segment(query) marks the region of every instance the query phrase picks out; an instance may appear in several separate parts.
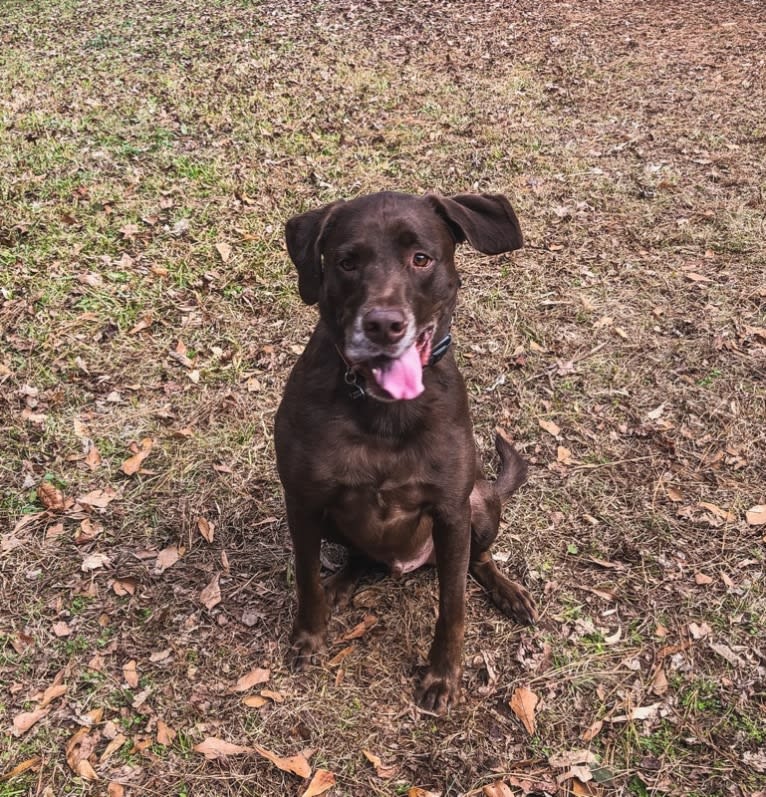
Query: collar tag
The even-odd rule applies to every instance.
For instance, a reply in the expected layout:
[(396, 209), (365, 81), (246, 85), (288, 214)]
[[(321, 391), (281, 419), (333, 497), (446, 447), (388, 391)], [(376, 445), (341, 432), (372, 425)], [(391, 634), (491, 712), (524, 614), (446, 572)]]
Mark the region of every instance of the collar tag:
[(428, 362), (428, 366), (433, 366), (441, 359), (442, 359), (449, 349), (452, 342), (452, 337), (449, 333), (432, 348), (431, 355)]

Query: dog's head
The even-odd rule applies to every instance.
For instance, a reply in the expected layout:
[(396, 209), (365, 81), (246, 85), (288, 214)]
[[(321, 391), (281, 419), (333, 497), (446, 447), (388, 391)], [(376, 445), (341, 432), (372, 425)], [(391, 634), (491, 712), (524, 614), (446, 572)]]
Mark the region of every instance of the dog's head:
[(448, 332), (460, 280), (454, 264), (455, 245), (467, 240), (476, 250), (490, 255), (521, 248), (523, 240), (516, 214), (503, 195), (459, 195), (449, 198), (431, 194), (421, 197), (384, 191), (348, 201), (338, 201), (289, 219), (285, 228), (289, 254), (299, 272), (299, 293), (306, 304), (319, 304), (320, 312), (346, 362), (366, 379), (369, 394), (380, 400), (413, 399), (423, 391), (422, 369), (430, 360), (432, 345)]

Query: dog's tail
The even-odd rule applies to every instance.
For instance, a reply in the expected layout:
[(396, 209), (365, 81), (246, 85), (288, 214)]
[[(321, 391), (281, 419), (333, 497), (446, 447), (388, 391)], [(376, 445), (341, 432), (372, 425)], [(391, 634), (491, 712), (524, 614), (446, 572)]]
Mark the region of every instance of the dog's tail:
[(515, 449), (505, 431), (497, 426), (496, 431), (495, 447), (500, 458), (501, 466), (494, 484), (494, 488), (501, 502), (505, 502), (527, 479), (528, 473), (528, 464)]

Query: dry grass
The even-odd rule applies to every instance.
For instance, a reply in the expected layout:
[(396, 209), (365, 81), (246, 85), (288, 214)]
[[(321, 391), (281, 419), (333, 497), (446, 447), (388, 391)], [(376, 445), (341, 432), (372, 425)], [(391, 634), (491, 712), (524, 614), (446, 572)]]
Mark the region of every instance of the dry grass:
[[(764, 527), (747, 524), (745, 510), (766, 502), (766, 300), (764, 226), (766, 203), (766, 28), (759, 3), (408, 3), (274, 3), (20, 2), (4, 2), (0, 33), (0, 384), (2, 552), (0, 556), (0, 715), (4, 731), (59, 674), (68, 691), (30, 731), (0, 743), (0, 773), (39, 756), (27, 771), (0, 782), (0, 795), (104, 793), (107, 781), (123, 784), (128, 795), (303, 794), (306, 784), (253, 755), (206, 763), (191, 747), (209, 735), (289, 754), (311, 748), (311, 764), (337, 773), (336, 795), (403, 794), (414, 785), (447, 795), (480, 794), (483, 786), (504, 778), (513, 793), (756, 795), (766, 789)], [(280, 232), (289, 215), (333, 198), (382, 189), (503, 192), (511, 197), (530, 245), (512, 257), (485, 258), (461, 252), (464, 285), (456, 328), (457, 351), (471, 394), (477, 436), (487, 452), (495, 424), (508, 427), (533, 465), (530, 481), (509, 508), (496, 552), (524, 575), (542, 610), (538, 628), (521, 631), (497, 615), (475, 585), (469, 591), (464, 704), (440, 720), (417, 712), (411, 701), (416, 670), (425, 662), (436, 606), (434, 573), (371, 578), (353, 607), (331, 621), (334, 641), (372, 611), (379, 620), (341, 663), (294, 676), (282, 664), (294, 603), (289, 544), (273, 461), (271, 425), (283, 382), (313, 323), (313, 310), (301, 307)], [(254, 666), (268, 667), (284, 702), (248, 709), (228, 688)], [(66, 744), (94, 709), (95, 785), (74, 775), (66, 760)], [(43, 482), (71, 498), (112, 486), (118, 493), (103, 511), (73, 507), (45, 511), (37, 488)], [(549, 757), (586, 746), (598, 757), (588, 787), (560, 776)], [(529, 736), (507, 704), (521, 684), (541, 697), (536, 734)], [(132, 441), (156, 441), (139, 475), (121, 473)], [(163, 574), (153, 570), (157, 551), (176, 545), (184, 556)], [(198, 596), (218, 572), (223, 600), (207, 610)], [(85, 517), (104, 526), (91, 542), (75, 542)], [(156, 742), (158, 719), (179, 732), (169, 747)], [(376, 752), (393, 773), (381, 779), (361, 751)], [(127, 739), (109, 760), (99, 761), (113, 730)], [(83, 572), (83, 561), (94, 552), (108, 555), (109, 565)], [(135, 579), (135, 595), (115, 595), (113, 580)], [(198, 534), (199, 516), (216, 523), (212, 544)], [(122, 667), (137, 661), (139, 686), (126, 685)], [(633, 709), (656, 705), (650, 718), (629, 719)], [(539, 426), (540, 419), (559, 425), (558, 440)], [(102, 460), (92, 469), (84, 458), (92, 445)], [(602, 729), (587, 742), (581, 736), (598, 720)], [(233, 247), (226, 263), (214, 246)]]

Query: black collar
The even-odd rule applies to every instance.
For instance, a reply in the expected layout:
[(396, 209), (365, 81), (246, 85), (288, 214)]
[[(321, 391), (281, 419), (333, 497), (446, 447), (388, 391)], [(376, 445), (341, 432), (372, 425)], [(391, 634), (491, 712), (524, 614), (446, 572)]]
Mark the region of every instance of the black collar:
[[(344, 379), (349, 388), (349, 396), (353, 399), (358, 399), (366, 397), (367, 393), (364, 385), (364, 378), (354, 370), (352, 366), (348, 363), (338, 347), (338, 352), (346, 368)], [(433, 347), (428, 361), (425, 367), (432, 367), (442, 359), (449, 349), (452, 342), (452, 335), (449, 333)]]

